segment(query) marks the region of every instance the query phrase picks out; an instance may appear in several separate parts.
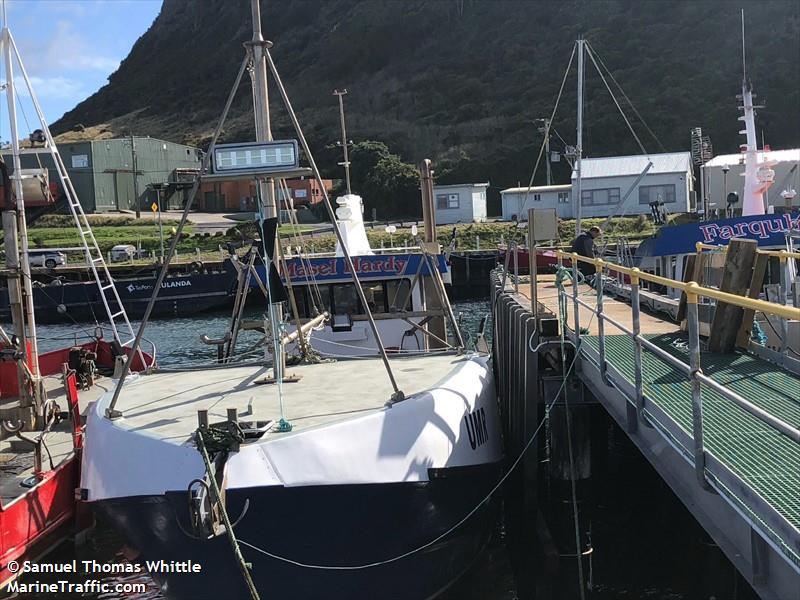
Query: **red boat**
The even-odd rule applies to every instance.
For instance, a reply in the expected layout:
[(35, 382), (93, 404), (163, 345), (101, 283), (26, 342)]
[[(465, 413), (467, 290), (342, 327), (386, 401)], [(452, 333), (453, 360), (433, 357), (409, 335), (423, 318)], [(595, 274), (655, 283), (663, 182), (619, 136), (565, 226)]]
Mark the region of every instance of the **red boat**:
[[(18, 431), (20, 412), (16, 360), (0, 360), (0, 414), (4, 420), (0, 452), (0, 589), (4, 589), (18, 574), (16, 566), (28, 561), (36, 561), (68, 537), (87, 526), (79, 522), (76, 495), (80, 479), (80, 458), (83, 430), (78, 395), (79, 386), (82, 406), (94, 400), (111, 388), (112, 379), (97, 372), (113, 372), (117, 354), (112, 343), (102, 339), (96, 339), (81, 345), (41, 354), (38, 361), (48, 400), (50, 420), (41, 431)], [(13, 354), (13, 349), (0, 343), (0, 356), (8, 357)], [(142, 370), (144, 366), (138, 356), (132, 360), (132, 370)], [(143, 353), (145, 362), (152, 362), (151, 357)]]
[[(537, 251), (537, 260), (536, 264), (538, 272), (553, 272), (558, 264), (558, 259), (554, 250), (547, 250)], [(530, 253), (527, 247), (521, 246), (516, 249), (517, 259), (517, 268), (519, 273), (527, 275), (530, 271)], [(502, 264), (506, 264), (506, 259), (507, 247), (502, 245), (498, 247), (499, 252), (498, 259)], [(514, 272), (514, 250), (512, 249), (507, 263), (509, 271)], [(570, 260), (564, 260), (563, 265), (567, 267), (571, 266)]]

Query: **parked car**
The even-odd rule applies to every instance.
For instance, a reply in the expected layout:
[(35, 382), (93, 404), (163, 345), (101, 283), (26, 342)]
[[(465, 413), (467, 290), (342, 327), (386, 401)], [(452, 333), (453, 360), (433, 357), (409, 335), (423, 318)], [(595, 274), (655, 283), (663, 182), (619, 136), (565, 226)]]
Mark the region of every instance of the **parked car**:
[(119, 244), (121, 245), (116, 245), (111, 249), (110, 258), (111, 262), (124, 262), (131, 261), (136, 255), (136, 249), (133, 245), (127, 244)]
[(67, 261), (66, 254), (57, 250), (29, 250), (29, 265), (32, 267), (44, 267), (52, 269), (58, 266), (66, 265)]

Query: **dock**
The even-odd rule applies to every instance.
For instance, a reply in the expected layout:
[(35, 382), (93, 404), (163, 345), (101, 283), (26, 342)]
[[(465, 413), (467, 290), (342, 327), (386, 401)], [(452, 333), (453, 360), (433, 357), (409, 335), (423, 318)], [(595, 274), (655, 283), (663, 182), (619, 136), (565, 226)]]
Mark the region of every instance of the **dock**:
[[(666, 312), (645, 311), (646, 301), (632, 303), (638, 296), (639, 272), (631, 272), (632, 295), (611, 295), (599, 282), (600, 291), (582, 282), (572, 287), (572, 269), (562, 269), (559, 275), (539, 275), (535, 284), (499, 269), (492, 274), (495, 324), (495, 356), (509, 455), (512, 460), (527, 447), (541, 419), (565, 419), (573, 428), (570, 452), (576, 459), (561, 470), (574, 480), (583, 477), (587, 459), (581, 446), (581, 407), (598, 403), (616, 422), (758, 595), (764, 599), (800, 600), (800, 360), (752, 342), (746, 347), (711, 353), (698, 321), (698, 303), (707, 308), (709, 298), (767, 312), (773, 308), (767, 303), (679, 282), (670, 282), (687, 293), (687, 318), (682, 324), (672, 320)], [(534, 482), (539, 459), (534, 454), (524, 457), (525, 481)], [(551, 422), (549, 447), (564, 446), (563, 427)], [(518, 488), (525, 504), (536, 505), (538, 492), (529, 485)], [(775, 304), (779, 319), (789, 319), (800, 310)]]

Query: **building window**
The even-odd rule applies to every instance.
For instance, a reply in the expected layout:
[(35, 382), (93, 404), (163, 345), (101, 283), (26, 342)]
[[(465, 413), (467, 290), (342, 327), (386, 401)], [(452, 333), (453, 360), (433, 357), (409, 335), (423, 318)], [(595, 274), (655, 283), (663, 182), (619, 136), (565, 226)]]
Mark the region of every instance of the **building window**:
[(541, 201), (541, 194), (537, 193), (535, 194), (534, 195), (533, 200), (539, 202), (537, 201)]
[(570, 202), (570, 192), (559, 192), (558, 195), (558, 203), (561, 204), (566, 204)]
[(676, 187), (674, 184), (662, 185), (639, 186), (639, 203), (642, 205), (648, 205), (654, 202), (673, 203), (676, 201)]
[(450, 194), (440, 194), (436, 196), (437, 204), (437, 209), (441, 210), (452, 209), (459, 209), (459, 193), (452, 193)]
[(582, 206), (594, 206), (618, 204), (620, 201), (620, 188), (609, 188), (607, 189), (582, 190), (581, 195), (581, 202)]

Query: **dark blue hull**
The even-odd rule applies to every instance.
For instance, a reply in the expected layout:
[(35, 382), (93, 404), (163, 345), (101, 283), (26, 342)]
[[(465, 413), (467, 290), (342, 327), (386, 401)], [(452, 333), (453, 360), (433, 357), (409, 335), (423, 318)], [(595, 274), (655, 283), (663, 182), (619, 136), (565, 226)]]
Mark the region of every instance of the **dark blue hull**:
[[(231, 269), (210, 273), (171, 275), (165, 279), (152, 312), (152, 317), (181, 317), (224, 307), (230, 304), (237, 274)], [(34, 309), (37, 322), (46, 323), (101, 322), (107, 320), (106, 311), (96, 283), (92, 280), (59, 284), (36, 285), (33, 289)], [(143, 316), (155, 284), (155, 276), (139, 278), (119, 279), (114, 284), (129, 318), (136, 319)], [(7, 289), (0, 289), (0, 321), (10, 321), (10, 310)], [(119, 308), (111, 293), (107, 294), (113, 312), (117, 312)]]
[[(236, 520), (249, 500), (249, 508), (235, 529), (238, 539), (267, 551), (308, 565), (351, 566), (385, 561), (431, 542), (465, 517), (488, 494), (500, 476), (500, 464), (437, 470), (428, 482), (403, 483), (251, 488), (227, 491), (229, 515)], [(354, 570), (325, 570), (299, 566), (272, 558), (242, 544), (243, 557), (252, 564), (252, 576), (262, 597), (298, 600), (340, 600), (349, 599), (424, 600), (437, 596), (470, 567), (490, 537), (496, 513), (489, 501), (456, 530), (418, 553), (378, 566)], [(117, 528), (130, 545), (141, 553), (139, 560), (192, 561), (203, 568), (200, 573), (156, 575), (169, 599), (250, 599), (249, 595), (225, 534), (210, 540), (193, 539), (184, 532), (190, 531), (186, 492), (172, 492), (165, 495), (100, 501), (93, 504), (99, 517)]]

